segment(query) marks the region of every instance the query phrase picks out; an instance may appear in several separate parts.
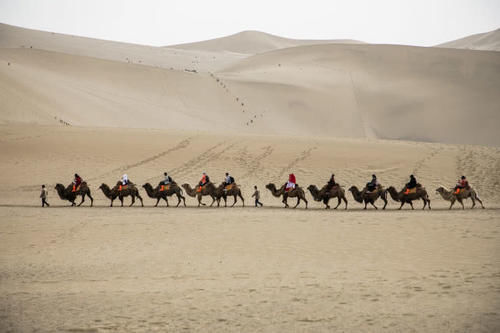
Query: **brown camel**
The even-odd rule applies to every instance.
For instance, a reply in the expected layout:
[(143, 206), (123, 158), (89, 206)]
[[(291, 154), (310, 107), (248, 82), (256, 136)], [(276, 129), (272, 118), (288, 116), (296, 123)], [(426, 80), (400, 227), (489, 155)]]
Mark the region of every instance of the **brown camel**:
[(121, 207), (123, 207), (123, 198), (131, 195), (132, 199), (130, 206), (134, 205), (136, 196), (141, 202), (141, 206), (144, 207), (142, 198), (139, 193), (139, 191), (134, 183), (130, 183), (124, 188), (120, 191), (121, 182), (120, 181), (114, 186), (116, 187), (111, 188), (106, 184), (102, 183), (99, 189), (101, 189), (105, 196), (111, 200), (110, 208), (113, 206), (113, 201), (118, 197), (121, 203)]
[(176, 194), (178, 201), (176, 207), (178, 207), (182, 200), (186, 207), (185, 201), (185, 197), (182, 195), (183, 191), (176, 183), (172, 183), (168, 185), (164, 185), (164, 189), (165, 190), (161, 191), (161, 185), (159, 185), (154, 189), (150, 183), (147, 183), (142, 186), (146, 191), (149, 197), (158, 199), (154, 207), (157, 207), (160, 200), (162, 199), (166, 201), (167, 207), (169, 206), (168, 197)]
[(424, 203), (423, 210), (428, 203), (428, 208), (431, 209), (430, 200), (425, 188), (420, 185), (417, 185), (416, 192), (414, 193), (405, 194), (406, 188), (399, 192), (391, 185), (387, 190), (390, 195), (394, 201), (401, 202), (401, 205), (399, 209), (401, 209), (405, 203), (409, 203), (412, 209), (414, 209), (412, 201), (422, 199)]
[(375, 209), (379, 208), (374, 204), (376, 200), (380, 197), (384, 203), (383, 210), (385, 210), (387, 203), (387, 191), (379, 184), (374, 191), (370, 192), (366, 190), (361, 192), (356, 186), (351, 186), (348, 190), (352, 193), (353, 197), (357, 202), (365, 204), (364, 209), (367, 210), (367, 204), (370, 203)]
[(211, 207), (214, 203), (216, 199), (216, 193), (217, 189), (213, 183), (209, 182), (202, 187), (201, 192), (197, 192), (198, 186), (198, 185), (194, 188), (193, 188), (188, 184), (187, 183), (182, 185), (188, 195), (192, 197), (197, 197), (198, 201), (198, 207), (201, 205), (205, 206), (206, 204), (202, 203), (202, 197), (205, 196), (210, 196), (213, 200), (209, 207)]
[(322, 201), (326, 205), (325, 209), (330, 209), (329, 203), (329, 199), (337, 197), (338, 201), (337, 206), (333, 209), (337, 209), (340, 204), (341, 204), (342, 199), (345, 203), (345, 208), (347, 210), (348, 202), (345, 196), (345, 192), (343, 188), (338, 185), (334, 186), (331, 190), (327, 191), (327, 185), (325, 185), (320, 191), (316, 185), (309, 185), (307, 189), (309, 190), (315, 201)]
[(305, 203), (307, 209), (308, 207), (308, 201), (306, 200), (305, 193), (303, 189), (297, 185), (296, 186), (295, 188), (287, 192), (286, 193), (285, 188), (286, 184), (282, 185), (283, 186), (279, 189), (276, 188), (275, 184), (271, 183), (270, 183), (266, 185), (266, 188), (271, 191), (272, 195), (276, 197), (279, 197), (283, 195), (283, 200), (281, 201), (285, 204), (285, 208), (288, 208), (289, 206), (287, 202), (288, 197), (297, 197), (297, 204), (292, 208), (296, 208), (299, 204), (302, 199)]
[(452, 208), (456, 200), (461, 204), (463, 209), (465, 209), (464, 207), (463, 200), (469, 198), (472, 200), (472, 204), (471, 209), (475, 208), (475, 200), (479, 201), (483, 209), (485, 208), (477, 193), (473, 188), (469, 186), (469, 187), (462, 189), (459, 194), (455, 194), (454, 191), (447, 191), (444, 187), (440, 187), (435, 191), (443, 197), (443, 199), (451, 202), (449, 209), (453, 209)]
[(217, 188), (216, 193), (217, 206), (219, 207), (220, 202), (221, 198), (224, 200), (224, 207), (227, 207), (227, 197), (229, 196), (233, 196), (234, 200), (233, 204), (230, 206), (232, 207), (236, 204), (237, 200), (237, 196), (238, 198), (239, 196), (242, 202), (242, 206), (244, 207), (244, 198), (242, 197), (241, 190), (237, 184), (233, 183), (231, 188), (226, 191), (224, 191), (224, 183), (223, 183)]
[(85, 200), (85, 196), (89, 197), (91, 201), (91, 208), (93, 205), (93, 199), (91, 195), (91, 192), (86, 182), (82, 182), (78, 188), (74, 193), (72, 190), (74, 185), (72, 184), (65, 188), (63, 184), (56, 184), (55, 188), (59, 196), (63, 200), (68, 200), (73, 204), (70, 206), (76, 206), (75, 201), (77, 197), (81, 195), (82, 199), (78, 206), (81, 206)]

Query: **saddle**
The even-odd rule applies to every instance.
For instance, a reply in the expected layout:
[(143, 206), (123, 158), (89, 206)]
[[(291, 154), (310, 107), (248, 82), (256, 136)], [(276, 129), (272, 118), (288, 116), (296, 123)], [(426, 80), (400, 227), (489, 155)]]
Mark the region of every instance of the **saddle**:
[(405, 193), (404, 194), (406, 195), (411, 194), (415, 194), (417, 191), (417, 187), (410, 189), (406, 189)]
[(228, 190), (230, 190), (234, 187), (234, 183), (228, 185), (226, 185), (225, 188), (226, 192)]
[(457, 195), (465, 191), (465, 188), (457, 188), (455, 192), (453, 193), (456, 195)]
[(80, 184), (76, 187), (73, 183), (72, 192), (75, 192), (79, 191), (79, 190), (81, 186), (81, 184)]
[(125, 185), (119, 185), (119, 191), (126, 190), (128, 188), (129, 184)]
[(169, 190), (170, 186), (170, 184), (166, 184), (168, 185), (161, 185), (160, 188), (160, 192), (167, 191)]

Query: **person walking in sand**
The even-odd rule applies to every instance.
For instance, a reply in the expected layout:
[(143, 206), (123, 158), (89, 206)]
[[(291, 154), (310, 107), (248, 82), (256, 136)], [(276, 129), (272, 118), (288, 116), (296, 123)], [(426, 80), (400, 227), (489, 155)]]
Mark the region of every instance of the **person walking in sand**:
[(45, 186), (46, 185), (42, 185), (42, 189), (41, 192), (40, 197), (42, 201), (42, 207), (45, 207), (45, 204), (48, 207), (50, 207), (49, 203), (46, 201), (48, 194), (48, 192)]
[(264, 205), (259, 201), (260, 199), (260, 192), (257, 188), (257, 186), (254, 186), (255, 191), (253, 195), (251, 196), (254, 197), (255, 197), (255, 207), (258, 207), (259, 204), (261, 208)]

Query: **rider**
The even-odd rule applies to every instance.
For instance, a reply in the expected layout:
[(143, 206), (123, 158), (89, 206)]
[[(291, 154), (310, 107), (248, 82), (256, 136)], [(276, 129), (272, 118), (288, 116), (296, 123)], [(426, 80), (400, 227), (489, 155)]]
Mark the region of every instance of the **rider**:
[(162, 192), (164, 190), (164, 186), (168, 185), (174, 182), (172, 178), (166, 173), (168, 172), (164, 172), (164, 181), (163, 179), (160, 183), (161, 189)]
[(224, 191), (227, 191), (226, 187), (229, 185), (233, 184), (235, 182), (233, 177), (227, 172), (225, 174), (225, 179), (223, 183), (224, 189)]
[(332, 174), (328, 182), (327, 183), (326, 190), (329, 191), (335, 186), (337, 186), (337, 183), (335, 181), (335, 176), (332, 172)]
[(467, 180), (465, 176), (461, 176), (460, 180), (457, 183), (454, 189), (454, 193), (457, 194), (459, 194), (460, 190), (468, 187), (469, 185)]
[(72, 192), (75, 192), (82, 182), (82, 178), (76, 173), (74, 175), (73, 185)]
[(375, 174), (372, 175), (372, 180), (366, 184), (366, 187), (367, 191), (371, 192), (375, 190), (379, 184), (379, 183)]
[(198, 191), (201, 191), (201, 188), (206, 185), (206, 184), (210, 182), (209, 176), (205, 173), (207, 172), (203, 172), (202, 175), (202, 177), (199, 183)]
[(290, 175), (289, 173), (289, 178), (287, 183), (286, 184), (285, 191), (287, 192), (291, 190), (295, 189), (296, 185), (296, 178), (294, 174), (292, 172)]
[(410, 193), (410, 190), (417, 187), (417, 181), (414, 175), (410, 175), (410, 182), (406, 184), (406, 189), (405, 193), (406, 195)]

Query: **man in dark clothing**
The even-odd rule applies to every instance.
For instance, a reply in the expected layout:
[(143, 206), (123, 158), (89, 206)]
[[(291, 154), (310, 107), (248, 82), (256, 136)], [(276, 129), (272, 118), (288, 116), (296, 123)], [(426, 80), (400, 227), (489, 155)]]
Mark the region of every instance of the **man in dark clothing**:
[(327, 191), (331, 191), (333, 187), (337, 185), (337, 183), (335, 181), (335, 175), (333, 174), (332, 173), (331, 177), (327, 183), (326, 191), (327, 189)]
[(367, 191), (371, 192), (375, 190), (376, 189), (378, 185), (378, 181), (376, 176), (374, 173), (372, 176), (372, 180), (366, 184), (366, 187)]
[(406, 189), (405, 194), (409, 194), (411, 189), (413, 189), (417, 187), (417, 181), (414, 175), (410, 175), (410, 182), (406, 184)]

